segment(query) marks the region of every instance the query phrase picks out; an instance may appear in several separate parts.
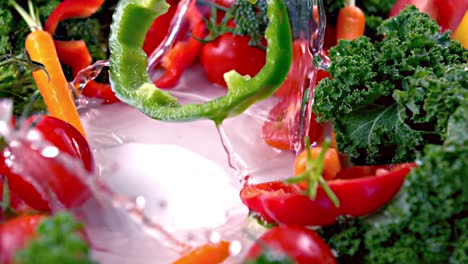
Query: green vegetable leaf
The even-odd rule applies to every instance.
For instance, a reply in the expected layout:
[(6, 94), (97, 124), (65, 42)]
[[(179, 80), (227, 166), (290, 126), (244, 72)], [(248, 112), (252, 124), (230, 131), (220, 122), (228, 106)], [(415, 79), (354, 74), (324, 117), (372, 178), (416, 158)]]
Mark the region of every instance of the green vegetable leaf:
[(96, 262), (91, 260), (89, 247), (77, 233), (82, 229), (82, 225), (75, 221), (69, 213), (59, 213), (51, 218), (44, 219), (38, 226), (36, 233), (37, 237), (29, 242), (24, 250), (17, 252), (15, 263), (24, 264), (96, 264)]
[(373, 43), (365, 36), (353, 41), (339, 41), (338, 45), (330, 50), (331, 65), (330, 72), (333, 79), (323, 79), (315, 89), (313, 110), (320, 121), (332, 121), (339, 149), (351, 158), (356, 164), (374, 164), (412, 162), (427, 143), (440, 144), (446, 138), (448, 118), (468, 96), (468, 51), (457, 42), (451, 40), (447, 33), (439, 34), (438, 25), (425, 14), (420, 13), (415, 7), (409, 7), (397, 17), (386, 20), (379, 27), (379, 33), (386, 35), (382, 40)]

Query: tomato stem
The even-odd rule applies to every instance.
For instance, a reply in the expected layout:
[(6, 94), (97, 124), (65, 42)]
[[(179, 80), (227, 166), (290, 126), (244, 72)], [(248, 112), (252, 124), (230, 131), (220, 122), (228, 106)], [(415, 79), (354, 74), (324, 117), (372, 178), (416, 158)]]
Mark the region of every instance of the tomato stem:
[(325, 192), (336, 208), (340, 206), (339, 200), (329, 186), (325, 180), (322, 175), (324, 168), (326, 153), (331, 144), (331, 140), (328, 137), (324, 140), (321, 151), (316, 159), (313, 158), (310, 149), (310, 142), (308, 136), (305, 139), (305, 144), (307, 152), (307, 162), (306, 167), (304, 172), (295, 177), (290, 178), (285, 181), (288, 183), (294, 183), (307, 182), (308, 185), (306, 193), (312, 200), (316, 199), (318, 188), (322, 187)]
[(5, 219), (12, 218), (13, 218), (19, 215), (18, 214), (11, 206), (10, 191), (8, 184), (8, 180), (7, 177), (3, 177), (3, 194), (2, 198), (3, 202), (1, 203), (0, 204), (1, 210), (2, 208), (2, 213)]

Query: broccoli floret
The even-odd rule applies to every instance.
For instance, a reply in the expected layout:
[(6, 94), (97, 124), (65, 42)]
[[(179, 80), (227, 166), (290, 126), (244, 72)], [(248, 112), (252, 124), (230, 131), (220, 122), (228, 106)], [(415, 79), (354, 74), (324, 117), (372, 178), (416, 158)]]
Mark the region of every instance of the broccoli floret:
[(25, 248), (17, 253), (15, 263), (27, 264), (31, 263), (38, 264), (62, 264), (66, 263), (71, 264), (95, 264), (96, 262), (91, 259), (89, 247), (77, 233), (82, 229), (82, 225), (75, 221), (69, 213), (59, 213), (51, 218), (48, 218), (39, 223), (36, 232), (37, 237), (30, 241)]
[(238, 0), (233, 3), (231, 8), (233, 13), (234, 20), (236, 24), (236, 28), (234, 29), (233, 34), (237, 35), (248, 36), (250, 37), (249, 45), (253, 46), (257, 46), (261, 45), (261, 41), (264, 36), (265, 31), (268, 24), (267, 12), (267, 5), (266, 0), (257, 0), (255, 4), (253, 4), (247, 0)]
[(447, 33), (439, 34), (438, 25), (425, 14), (421, 13), (414, 7), (409, 7), (397, 17), (386, 20), (379, 28), (379, 33), (386, 36), (383, 40), (373, 43), (365, 36), (353, 41), (339, 41), (338, 45), (330, 49), (331, 66), (330, 72), (333, 79), (323, 79), (315, 89), (314, 111), (318, 117), (318, 121), (328, 120), (333, 123), (339, 148), (343, 152), (354, 162), (360, 164), (399, 163), (413, 161), (426, 143), (440, 144), (445, 138), (448, 116), (467, 98), (468, 80), (467, 63), (468, 51), (461, 46), (459, 42), (452, 41)]

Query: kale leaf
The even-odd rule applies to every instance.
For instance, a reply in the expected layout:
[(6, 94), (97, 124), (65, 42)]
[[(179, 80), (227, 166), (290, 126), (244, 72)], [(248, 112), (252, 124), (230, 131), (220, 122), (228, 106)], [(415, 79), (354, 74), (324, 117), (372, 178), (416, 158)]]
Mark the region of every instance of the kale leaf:
[(339, 263), (466, 263), (468, 246), (467, 240), (468, 234), (468, 188), (466, 188), (466, 173), (468, 169), (468, 148), (466, 130), (468, 123), (466, 117), (468, 113), (468, 104), (464, 103), (458, 107), (450, 118), (447, 132), (448, 136), (443, 145), (426, 145), (424, 149), (424, 155), (419, 158), (419, 167), (412, 170), (408, 175), (404, 184), (397, 197), (383, 210), (372, 216), (352, 219), (320, 230), (320, 235), (337, 251)]
[(409, 7), (398, 16), (385, 21), (378, 27), (378, 32), (386, 37), (380, 41), (372, 43), (368, 37), (362, 37), (352, 41), (339, 41), (338, 45), (330, 49), (331, 64), (330, 69), (332, 79), (323, 79), (315, 89), (314, 111), (318, 117), (318, 121), (331, 121), (334, 126), (339, 149), (357, 164), (370, 164), (397, 163), (413, 161), (426, 143), (440, 144), (445, 140), (449, 115), (467, 98), (468, 76), (467, 70), (468, 51), (461, 46), (459, 42), (452, 41), (447, 33), (439, 34), (437, 23), (413, 7)]

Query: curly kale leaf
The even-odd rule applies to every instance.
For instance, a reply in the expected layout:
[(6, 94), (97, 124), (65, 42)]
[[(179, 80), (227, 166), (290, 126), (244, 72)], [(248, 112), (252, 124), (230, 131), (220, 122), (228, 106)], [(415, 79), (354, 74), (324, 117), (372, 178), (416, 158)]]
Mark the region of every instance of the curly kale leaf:
[(317, 115), (319, 121), (329, 121), (333, 123), (339, 148), (355, 163), (361, 164), (399, 163), (413, 161), (417, 153), (423, 150), (424, 143), (439, 144), (445, 139), (449, 115), (466, 99), (468, 87), (467, 69), (468, 51), (457, 42), (450, 40), (448, 35), (439, 33), (437, 24), (426, 15), (421, 13), (414, 7), (409, 7), (398, 16), (385, 21), (379, 28), (379, 33), (385, 35), (385, 39), (372, 43), (366, 36), (353, 41), (341, 41), (330, 50), (331, 65), (330, 72), (333, 78), (321, 81), (315, 90), (314, 111)]
[(468, 234), (468, 188), (466, 188), (466, 173), (468, 169), (468, 148), (466, 130), (468, 123), (466, 117), (468, 113), (468, 103), (459, 106), (450, 118), (447, 134), (447, 138), (443, 145), (426, 145), (424, 149), (424, 156), (420, 156), (419, 167), (412, 170), (408, 175), (404, 184), (397, 197), (383, 210), (374, 215), (363, 218), (353, 219), (319, 230), (324, 238), (337, 253), (340, 263), (462, 263), (466, 263), (468, 246), (467, 240)]

